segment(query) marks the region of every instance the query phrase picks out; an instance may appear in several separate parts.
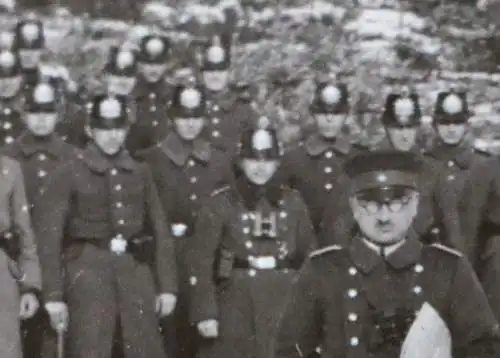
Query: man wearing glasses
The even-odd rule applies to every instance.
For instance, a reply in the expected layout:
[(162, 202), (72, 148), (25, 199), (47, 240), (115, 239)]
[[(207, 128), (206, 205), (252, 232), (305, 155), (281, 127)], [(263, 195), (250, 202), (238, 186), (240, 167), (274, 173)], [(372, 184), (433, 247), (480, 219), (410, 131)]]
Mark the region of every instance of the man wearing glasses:
[[(425, 245), (411, 227), (418, 210), (419, 198), (419, 173), (422, 164), (415, 153), (390, 150), (359, 154), (344, 164), (344, 169), (350, 180), (349, 188), (350, 204), (356, 223), (351, 234), (352, 240), (346, 247), (330, 246), (314, 252), (299, 274), (278, 330), (274, 346), (276, 358), (306, 357), (320, 347), (323, 356), (340, 358), (435, 357), (436, 350), (440, 348), (439, 357), (458, 357), (469, 358), (497, 357), (500, 353), (500, 331), (483, 291), (467, 260), (458, 253), (439, 244)], [(442, 339), (436, 341), (437, 334), (432, 334), (439, 326)]]

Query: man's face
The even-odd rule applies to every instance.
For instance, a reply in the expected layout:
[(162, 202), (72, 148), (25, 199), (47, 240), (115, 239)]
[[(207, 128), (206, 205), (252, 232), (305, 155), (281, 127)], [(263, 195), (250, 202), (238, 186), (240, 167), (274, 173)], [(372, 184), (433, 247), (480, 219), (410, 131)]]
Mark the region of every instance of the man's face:
[(27, 69), (33, 69), (37, 67), (40, 62), (42, 53), (42, 49), (20, 49), (19, 52), (20, 60), (22, 68)]
[(402, 128), (388, 128), (387, 131), (388, 138), (395, 149), (401, 151), (409, 151), (416, 145), (418, 130), (418, 128), (414, 127), (404, 127)]
[(119, 152), (122, 148), (126, 138), (128, 130), (127, 128), (104, 129), (92, 128), (90, 131), (93, 139), (95, 143), (104, 153), (109, 155), (113, 155)]
[(106, 77), (106, 80), (108, 87), (109, 92), (118, 95), (129, 95), (132, 91), (136, 83), (136, 77), (120, 76), (108, 74)]
[(223, 90), (227, 87), (229, 80), (229, 72), (226, 70), (215, 70), (213, 71), (203, 71), (202, 74), (204, 83), (206, 87), (210, 90), (215, 91), (219, 91)]
[(314, 116), (317, 126), (319, 133), (323, 136), (327, 138), (333, 138), (337, 137), (340, 133), (345, 122), (347, 117), (345, 114), (315, 114)]
[(413, 190), (408, 190), (404, 196), (392, 198), (389, 202), (382, 204), (376, 201), (371, 201), (358, 196), (353, 196), (350, 200), (351, 207), (355, 218), (362, 233), (371, 241), (382, 246), (394, 244), (405, 238), (410, 227), (417, 212), (419, 197), (417, 192)]
[(56, 112), (44, 112), (40, 113), (25, 113), (25, 121), (27, 128), (33, 135), (41, 137), (51, 135), (55, 130), (56, 125), (58, 121), (58, 117)]
[(447, 144), (451, 145), (455, 145), (461, 142), (465, 135), (467, 129), (465, 124), (439, 124), (435, 127), (437, 128), (437, 132), (442, 141)]
[(164, 75), (167, 69), (167, 65), (165, 64), (156, 64), (143, 63), (139, 64), (139, 70), (142, 75), (147, 82), (154, 83), (158, 82)]
[(250, 182), (256, 185), (265, 185), (273, 176), (278, 168), (279, 162), (278, 160), (266, 159), (254, 159), (244, 158), (241, 162), (241, 167), (245, 175)]
[(188, 141), (193, 140), (199, 136), (202, 131), (205, 124), (205, 118), (177, 118), (173, 121), (177, 132), (181, 138)]
[(0, 78), (0, 97), (5, 98), (11, 98), (13, 97), (19, 92), (22, 85), (22, 77), (20, 76), (14, 76), (16, 77), (12, 77)]

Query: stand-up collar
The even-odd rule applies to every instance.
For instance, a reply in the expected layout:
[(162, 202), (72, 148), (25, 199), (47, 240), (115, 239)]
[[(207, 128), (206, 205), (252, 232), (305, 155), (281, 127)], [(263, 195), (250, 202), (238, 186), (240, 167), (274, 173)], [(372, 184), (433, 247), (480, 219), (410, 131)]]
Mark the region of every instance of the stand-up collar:
[(122, 169), (128, 171), (132, 171), (137, 168), (137, 164), (127, 152), (123, 150), (117, 155), (112, 157), (108, 157), (99, 150), (95, 144), (89, 144), (83, 151), (80, 155), (83, 161), (87, 164), (90, 169), (100, 173), (103, 173), (114, 168)]
[(304, 144), (306, 149), (307, 153), (312, 156), (317, 156), (323, 154), (326, 150), (331, 149), (340, 154), (345, 155), (349, 154), (351, 150), (351, 143), (345, 138), (339, 137), (334, 140), (328, 140), (318, 134), (314, 134), (307, 138)]
[(42, 153), (47, 154), (55, 158), (59, 158), (63, 153), (63, 148), (65, 143), (62, 139), (58, 137), (53, 135), (43, 140), (39, 140), (33, 135), (29, 133), (25, 133), (19, 137), (18, 142), (19, 147), (25, 156), (29, 157), (37, 153)]
[(192, 157), (203, 163), (208, 163), (211, 157), (212, 148), (210, 143), (200, 138), (195, 139), (191, 142), (187, 142), (181, 139), (181, 138), (175, 131), (171, 131), (163, 141), (159, 145), (166, 155), (178, 166), (184, 166), (189, 158)]

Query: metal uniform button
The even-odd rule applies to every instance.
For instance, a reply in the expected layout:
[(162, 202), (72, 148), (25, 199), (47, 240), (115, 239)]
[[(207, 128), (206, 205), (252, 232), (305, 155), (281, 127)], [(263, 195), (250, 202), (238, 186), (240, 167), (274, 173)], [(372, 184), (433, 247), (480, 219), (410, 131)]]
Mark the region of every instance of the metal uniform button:
[(422, 288), (420, 286), (416, 286), (413, 288), (413, 292), (418, 295), (420, 295), (422, 292)]
[(289, 215), (288, 214), (286, 211), (282, 211), (281, 213), (280, 211), (280, 217), (284, 219), (285, 218)]
[(5, 143), (10, 144), (14, 141), (12, 137), (10, 136), (9, 136), (5, 138)]
[(245, 234), (249, 234), (250, 233), (250, 229), (248, 227), (244, 227), (246, 228), (243, 228), (243, 233)]
[(124, 220), (122, 219), (120, 219), (119, 221), (118, 219), (118, 223), (119, 225), (123, 225), (124, 224)]
[(453, 181), (455, 179), (455, 175), (451, 174), (450, 175), (449, 174), (447, 178), (448, 180), (449, 181)]
[(115, 186), (115, 190), (117, 191), (121, 191), (122, 187), (120, 184), (118, 184)]
[(153, 113), (154, 112), (156, 111), (156, 106), (151, 106), (150, 109)]
[(189, 160), (188, 162), (188, 166), (191, 167), (192, 167), (196, 164), (195, 163), (193, 160)]
[(332, 172), (332, 168), (328, 166), (324, 168), (324, 172), (328, 174)]
[(197, 195), (196, 194), (192, 194), (190, 197), (190, 200), (195, 201), (197, 199)]
[(45, 161), (47, 159), (46, 155), (42, 153), (43, 154), (39, 154), (38, 159), (41, 161)]
[(155, 127), (159, 125), (157, 124), (159, 124), (157, 120), (154, 120), (152, 123), (152, 125)]
[(156, 94), (153, 92), (152, 91), (149, 95), (149, 96), (151, 99), (155, 99), (156, 98)]
[(253, 247), (253, 243), (251, 241), (247, 241), (246, 240), (245, 245), (247, 249), (251, 249)]
[(357, 269), (353, 267), (350, 267), (348, 271), (351, 276), (353, 276), (357, 274)]
[(5, 110), (4, 108), (4, 114), (9, 115), (13, 112), (12, 111), (10, 108), (6, 108)]
[(348, 316), (348, 320), (351, 322), (356, 322), (358, 318), (357, 314), (353, 313), (349, 313)]
[(352, 299), (356, 298), (358, 294), (358, 291), (355, 289), (349, 289), (348, 292), (348, 296)]
[(116, 169), (112, 169), (111, 171), (111, 175), (114, 175), (112, 176), (117, 175), (117, 170)]
[(214, 106), (213, 104), (213, 108), (212, 106), (213, 111), (219, 111), (219, 106), (215, 104)]
[(10, 122), (6, 122), (3, 124), (3, 128), (6, 130), (10, 130), (12, 128), (12, 124)]
[(454, 162), (450, 160), (451, 161), (447, 161), (449, 162), (447, 163), (449, 168), (453, 167), (455, 164)]
[(350, 340), (350, 345), (354, 347), (358, 346), (359, 344), (359, 339), (356, 337), (351, 337)]
[(332, 158), (333, 154), (331, 151), (327, 151), (325, 154), (325, 157), (329, 159)]
[(212, 120), (212, 122), (215, 126), (216, 125), (220, 123), (220, 119), (216, 117), (215, 116)]
[(190, 180), (190, 182), (194, 184), (195, 183), (197, 182), (197, 177), (191, 177)]
[(328, 191), (330, 191), (332, 188), (333, 187), (331, 183), (326, 183), (325, 185), (325, 189)]
[(256, 276), (256, 270), (254, 269), (250, 269), (248, 272), (249, 276), (254, 277)]
[(38, 172), (38, 176), (41, 178), (45, 177), (47, 174), (48, 173), (43, 170), (41, 170)]
[(216, 130), (212, 132), (212, 136), (215, 137), (219, 137), (220, 135), (219, 131)]
[(241, 216), (242, 220), (246, 220), (244, 221), (248, 220), (249, 216), (248, 218), (248, 214), (242, 214)]
[(116, 205), (117, 208), (122, 208), (123, 207), (123, 203), (121, 202), (117, 202)]
[(416, 264), (414, 268), (415, 272), (420, 273), (422, 273), (424, 271), (424, 267), (420, 264)]

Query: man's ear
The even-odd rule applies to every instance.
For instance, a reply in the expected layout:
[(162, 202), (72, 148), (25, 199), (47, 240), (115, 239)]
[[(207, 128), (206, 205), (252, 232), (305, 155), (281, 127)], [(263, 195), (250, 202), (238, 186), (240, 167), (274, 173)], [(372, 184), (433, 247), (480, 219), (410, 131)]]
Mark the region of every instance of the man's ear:
[(356, 221), (359, 217), (359, 209), (358, 211), (359, 205), (357, 199), (354, 197), (350, 197), (349, 200), (349, 202), (354, 219), (356, 219)]
[(89, 125), (85, 125), (84, 130), (86, 135), (90, 138), (92, 138), (92, 131)]

